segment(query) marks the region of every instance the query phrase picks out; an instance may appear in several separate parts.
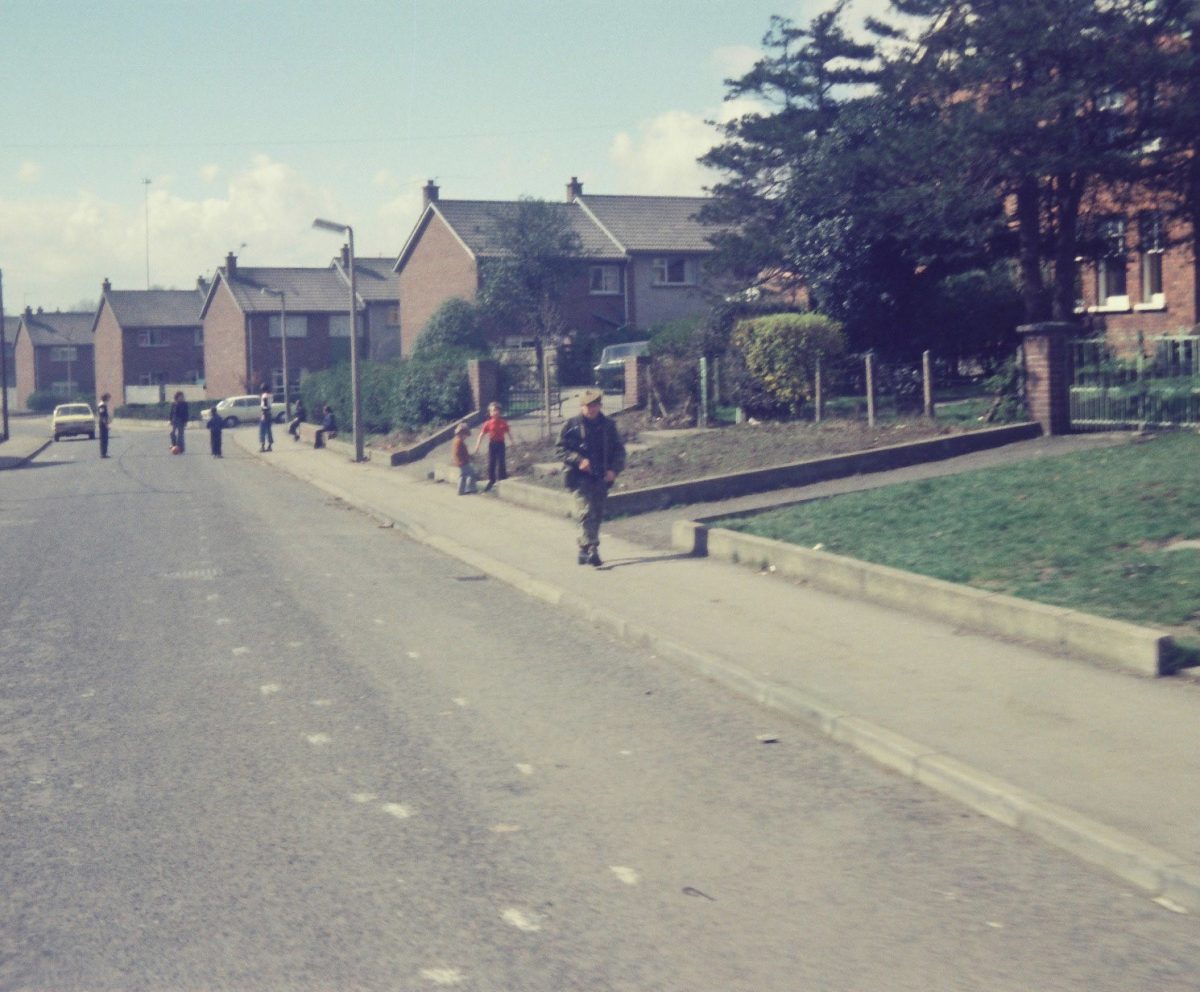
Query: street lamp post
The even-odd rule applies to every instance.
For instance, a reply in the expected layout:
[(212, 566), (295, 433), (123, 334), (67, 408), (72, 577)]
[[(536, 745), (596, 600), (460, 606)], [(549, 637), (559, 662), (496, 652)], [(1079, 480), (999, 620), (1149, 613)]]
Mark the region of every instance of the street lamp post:
[[(277, 296), (280, 300), (280, 318), (284, 400), (286, 418), (290, 421), (291, 415), (286, 323), (286, 290), (273, 290), (262, 286), (261, 292), (266, 295)], [(269, 332), (268, 334), (268, 362), (269, 360)]]
[(363, 437), (359, 362), (356, 319), (356, 287), (354, 261), (354, 238), (352, 226), (328, 220), (317, 218), (313, 223), (314, 228), (346, 235), (348, 240), (349, 310), (350, 357), (351, 363), (352, 420), (356, 462), (362, 462), (364, 458), (364, 442)]

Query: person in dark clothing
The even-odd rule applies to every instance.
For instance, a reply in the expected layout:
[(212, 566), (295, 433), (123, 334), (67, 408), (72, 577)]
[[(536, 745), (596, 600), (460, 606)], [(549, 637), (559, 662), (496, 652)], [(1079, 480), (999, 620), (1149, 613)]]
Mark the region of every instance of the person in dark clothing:
[(316, 433), (314, 441), (314, 447), (319, 448), (323, 447), (326, 440), (337, 437), (337, 422), (331, 406), (327, 404), (323, 408), (323, 416), (319, 430)]
[(171, 449), (178, 448), (181, 455), (185, 450), (185, 443), (184, 436), (189, 416), (189, 408), (183, 393), (180, 391), (175, 393), (170, 412), (171, 436)]
[(207, 425), (210, 436), (210, 448), (212, 456), (218, 458), (222, 457), (222, 441), (223, 419), (214, 409), (211, 414)]
[(607, 493), (625, 464), (625, 450), (615, 424), (601, 412), (603, 393), (598, 389), (587, 389), (581, 396), (581, 413), (564, 424), (557, 443), (557, 455), (566, 468), (566, 487), (574, 493), (575, 515), (580, 524), (577, 560), (579, 564), (603, 565), (598, 550), (600, 527), (604, 517)]
[(108, 452), (110, 425), (110, 417), (109, 408), (110, 394), (104, 393), (101, 397), (97, 409), (97, 415), (99, 438), (100, 458), (108, 458)]
[(289, 424), (288, 431), (295, 441), (299, 441), (298, 431), (301, 424), (305, 421), (306, 415), (306, 410), (302, 399), (298, 399), (294, 408), (294, 416)]

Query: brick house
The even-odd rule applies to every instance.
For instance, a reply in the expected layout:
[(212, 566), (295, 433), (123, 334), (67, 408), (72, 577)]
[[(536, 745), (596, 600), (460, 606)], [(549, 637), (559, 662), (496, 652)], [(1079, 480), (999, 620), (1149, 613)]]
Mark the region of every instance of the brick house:
[(1154, 350), (1145, 343), (1157, 337), (1195, 334), (1198, 321), (1197, 297), (1200, 292), (1200, 265), (1195, 257), (1190, 230), (1184, 224), (1168, 224), (1163, 212), (1152, 208), (1135, 210), (1096, 210), (1085, 221), (1095, 248), (1091, 257), (1078, 259), (1078, 312), (1088, 327), (1101, 333), (1117, 353), (1128, 356)]
[(66, 400), (74, 397), (91, 398), (95, 389), (93, 344), (91, 330), (95, 314), (76, 312), (47, 312), (26, 308), (20, 319), (14, 339), (15, 385), (15, 404), (17, 408), (25, 407), (31, 394), (40, 391), (50, 392)]
[[(234, 253), (228, 253), (225, 266), (218, 268), (201, 308), (206, 393), (211, 399), (257, 391), (262, 382), (269, 382), (276, 393), (283, 394), (283, 342), (280, 332), (281, 308), (286, 311), (288, 376), (293, 389), (308, 372), (323, 370), (349, 358), (349, 288), (343, 272), (336, 264), (323, 268), (240, 268)], [(361, 356), (370, 354), (369, 312), (356, 285)]]
[(207, 286), (201, 279), (193, 290), (113, 290), (108, 279), (104, 279), (100, 304), (94, 319), (92, 331), (95, 359), (95, 379), (97, 394), (111, 393), (114, 407), (127, 403), (126, 386), (202, 385), (205, 377), (203, 341), (200, 314)]
[[(709, 305), (702, 264), (713, 250), (706, 237), (711, 232), (694, 217), (705, 201), (704, 197), (584, 196), (581, 182), (572, 177), (560, 210), (567, 227), (578, 236), (582, 247), (578, 276), (567, 288), (562, 305), (568, 329), (601, 333), (625, 326), (645, 330), (660, 323), (703, 311)], [(498, 221), (519, 209), (516, 201), (442, 200), (439, 189), (431, 180), (424, 187), (424, 209), (393, 267), (399, 278), (402, 353), (407, 356), (433, 313), (449, 298), (473, 299), (482, 284), (488, 260), (505, 255)]]
[[(399, 278), (393, 271), (394, 259), (381, 257), (355, 257), (355, 289), (366, 310), (366, 324), (371, 330), (369, 358), (378, 361), (386, 361), (399, 358), (401, 353)], [(349, 278), (347, 268), (348, 248), (344, 246), (342, 253), (334, 258), (331, 264), (346, 283), (347, 307)]]

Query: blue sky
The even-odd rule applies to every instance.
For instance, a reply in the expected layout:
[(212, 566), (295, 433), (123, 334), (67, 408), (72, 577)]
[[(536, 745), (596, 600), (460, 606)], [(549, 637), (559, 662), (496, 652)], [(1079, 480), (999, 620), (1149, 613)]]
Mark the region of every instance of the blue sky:
[[(824, 0), (244, 0), (139, 0), (0, 0), (0, 122), (0, 254), (5, 310), (93, 306), (106, 276), (120, 289), (146, 288), (149, 214), (149, 275), (154, 287), (187, 288), (235, 251), (244, 265), (325, 265), (340, 245), (335, 235), (311, 230), (311, 219), (322, 215), (354, 226), (358, 254), (395, 256), (418, 217), (423, 182), (434, 177), (446, 198), (509, 199), (524, 195), (557, 200), (573, 175), (592, 193), (697, 194), (714, 179), (694, 162), (716, 139), (706, 120), (726, 113), (723, 80), (751, 67), (773, 13), (805, 22), (830, 4)], [(856, 0), (849, 23), (885, 8), (885, 0)]]

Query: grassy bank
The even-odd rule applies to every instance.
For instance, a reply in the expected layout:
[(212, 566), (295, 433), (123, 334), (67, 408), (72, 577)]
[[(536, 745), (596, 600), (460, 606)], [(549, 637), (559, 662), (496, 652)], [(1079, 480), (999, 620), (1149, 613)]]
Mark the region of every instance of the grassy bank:
[(730, 528), (810, 547), (820, 544), (828, 551), (960, 583), (1128, 621), (1171, 627), (1180, 635), (1200, 636), (1200, 549), (1174, 547), (1179, 541), (1200, 540), (1200, 435), (1182, 432), (1135, 444), (836, 497), (726, 523)]

